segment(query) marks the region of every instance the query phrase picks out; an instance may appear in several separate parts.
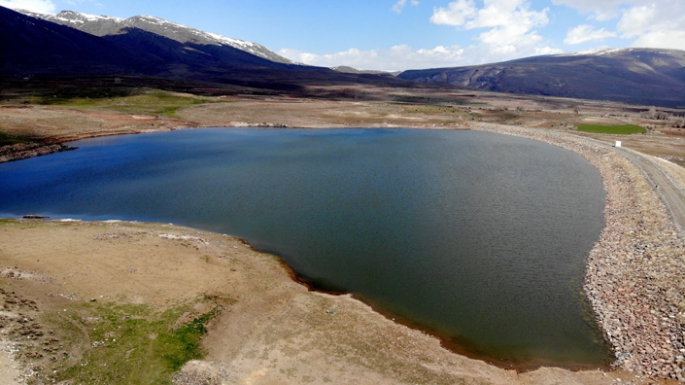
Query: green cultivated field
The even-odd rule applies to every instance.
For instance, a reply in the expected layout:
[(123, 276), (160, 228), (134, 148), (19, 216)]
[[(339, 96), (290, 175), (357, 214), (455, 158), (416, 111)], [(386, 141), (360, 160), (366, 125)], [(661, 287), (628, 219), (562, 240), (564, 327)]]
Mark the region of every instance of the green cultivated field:
[(643, 133), (647, 130), (643, 127), (635, 125), (584, 125), (582, 124), (577, 126), (578, 131), (594, 133), (612, 134), (627, 135), (638, 133)]

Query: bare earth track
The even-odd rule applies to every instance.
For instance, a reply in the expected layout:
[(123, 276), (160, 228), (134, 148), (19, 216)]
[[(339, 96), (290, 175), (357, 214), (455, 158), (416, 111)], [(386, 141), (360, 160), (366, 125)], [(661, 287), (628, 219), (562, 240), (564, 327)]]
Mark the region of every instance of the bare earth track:
[(685, 188), (665, 170), (651, 158), (645, 155), (629, 149), (621, 148), (617, 148), (604, 142), (591, 139), (587, 139), (597, 144), (612, 149), (629, 160), (634, 164), (643, 172), (662, 199), (668, 208), (678, 229), (681, 236), (685, 239)]
[(685, 240), (685, 233), (683, 229), (685, 229), (685, 191), (657, 164), (652, 160), (643, 155), (630, 150), (621, 149), (617, 149), (617, 151), (637, 165), (648, 177), (653, 184), (668, 207), (674, 220), (678, 226), (681, 235)]

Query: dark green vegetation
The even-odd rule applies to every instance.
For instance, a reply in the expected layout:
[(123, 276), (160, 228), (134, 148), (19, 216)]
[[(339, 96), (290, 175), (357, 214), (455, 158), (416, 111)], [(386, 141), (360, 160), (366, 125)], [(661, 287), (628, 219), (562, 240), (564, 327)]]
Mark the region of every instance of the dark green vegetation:
[[(23, 89), (17, 89), (10, 95), (6, 92), (0, 92), (0, 105), (5, 104), (18, 105), (16, 104), (58, 106), (74, 108), (100, 109), (132, 114), (173, 116), (178, 109), (206, 103), (224, 102), (221, 99), (158, 89), (153, 89), (145, 87), (132, 87), (103, 85), (98, 82), (88, 85), (70, 82), (43, 84), (29, 92)], [(0, 145), (15, 143), (9, 135), (0, 133)], [(28, 140), (16, 137), (16, 142), (22, 143)]]
[(29, 138), (22, 136), (13, 135), (1, 132), (0, 133), (0, 147), (8, 145), (20, 144), (24, 144), (32, 142), (33, 141)]
[(216, 98), (209, 98), (190, 95), (177, 94), (170, 92), (158, 90), (135, 90), (126, 95), (107, 97), (94, 98), (88, 97), (43, 97), (38, 100), (36, 104), (49, 105), (65, 106), (73, 108), (92, 108), (109, 110), (132, 114), (160, 115), (173, 116), (178, 109), (200, 104), (218, 102)]
[(56, 375), (59, 380), (70, 380), (74, 383), (91, 384), (170, 384), (173, 372), (179, 370), (186, 361), (203, 358), (204, 352), (199, 341), (206, 332), (205, 325), (216, 314), (217, 309), (193, 319), (186, 314), (187, 308), (182, 306), (158, 314), (143, 305), (97, 305), (89, 303), (61, 312), (48, 314), (47, 319), (65, 333), (62, 337), (62, 342), (71, 352), (82, 352), (82, 356), (75, 363), (65, 358), (64, 363), (58, 365)]
[(647, 132), (645, 128), (640, 126), (634, 125), (586, 125), (580, 124), (582, 125), (578, 125), (578, 131), (584, 132), (597, 133), (609, 134), (628, 135), (638, 133), (642, 133)]

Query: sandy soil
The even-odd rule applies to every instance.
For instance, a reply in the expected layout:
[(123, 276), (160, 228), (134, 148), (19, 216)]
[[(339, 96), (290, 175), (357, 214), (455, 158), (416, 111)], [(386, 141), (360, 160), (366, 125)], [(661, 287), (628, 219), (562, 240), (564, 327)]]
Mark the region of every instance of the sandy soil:
[(681, 189), (685, 191), (685, 168), (679, 166), (669, 161), (662, 158), (656, 157), (657, 162), (662, 169), (663, 169), (677, 182)]
[(13, 358), (12, 354), (13, 350), (13, 346), (10, 342), (0, 338), (0, 385), (12, 385), (20, 383), (20, 379), (22, 375), (19, 365)]
[(10, 134), (52, 139), (54, 141), (61, 142), (94, 136), (112, 135), (144, 132), (163, 131), (196, 126), (194, 122), (168, 118), (162, 116), (134, 115), (109, 111), (27, 105), (7, 106), (0, 106), (0, 131)]
[(263, 100), (235, 100), (230, 103), (197, 106), (180, 111), (178, 115), (184, 119), (200, 122), (204, 125), (215, 126), (280, 125), (291, 127), (319, 128), (336, 127), (451, 127), (462, 124), (468, 120), (465, 113), (448, 107), (416, 106), (412, 108), (401, 105), (380, 102), (316, 101), (308, 99), (299, 99), (272, 98)]
[[(218, 378), (225, 384), (324, 383), (392, 384), (435, 383), (547, 384), (553, 382), (571, 384), (609, 384), (619, 377), (624, 381), (640, 380), (635, 375), (620, 371), (606, 373), (598, 371), (572, 372), (563, 369), (547, 368), (520, 374), (457, 355), (442, 348), (436, 338), (395, 323), (348, 296), (334, 296), (311, 292), (290, 278), (287, 271), (275, 257), (254, 251), (236, 238), (167, 225), (125, 223), (33, 222), (20, 220), (3, 222), (0, 226), (0, 266), (3, 270), (0, 287), (36, 301), (41, 313), (57, 312), (67, 304), (93, 300), (126, 303), (144, 303), (162, 309), (180, 302), (193, 301), (205, 294), (224, 299), (225, 308), (211, 325), (205, 344), (209, 352), (206, 361), (188, 363), (185, 372)], [(5, 355), (0, 355), (0, 367), (12, 366)]]

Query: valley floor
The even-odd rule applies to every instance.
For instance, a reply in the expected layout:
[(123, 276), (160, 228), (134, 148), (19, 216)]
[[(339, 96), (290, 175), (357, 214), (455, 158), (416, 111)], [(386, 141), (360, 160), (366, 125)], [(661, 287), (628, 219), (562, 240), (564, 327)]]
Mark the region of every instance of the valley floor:
[[(276, 125), (299, 126), (310, 115), (309, 127), (348, 126), (379, 127), (392, 126), (481, 129), (546, 141), (580, 153), (601, 171), (607, 196), (605, 212), (606, 227), (588, 260), (585, 290), (593, 304), (598, 320), (617, 356), (615, 370), (572, 371), (556, 368), (543, 368), (520, 374), (452, 353), (442, 347), (436, 338), (393, 322), (350, 296), (334, 296), (311, 292), (291, 279), (291, 272), (275, 257), (254, 251), (236, 238), (164, 224), (0, 220), (0, 319), (0, 335), (6, 351), (0, 351), (0, 370), (21, 370), (18, 383), (42, 383), (73, 378), (118, 383), (98, 359), (104, 351), (118, 365), (128, 366), (142, 348), (125, 345), (135, 338), (124, 330), (131, 319), (151, 324), (166, 319), (175, 329), (204, 318), (208, 332), (201, 341), (206, 353), (203, 360), (192, 360), (173, 376), (177, 384), (364, 383), (383, 384), (422, 383), (451, 384), (589, 384), (669, 382), (665, 379), (682, 377), (684, 363), (683, 326), (685, 322), (685, 247), (663, 203), (636, 166), (609, 148), (594, 145), (563, 130), (540, 130), (484, 123), (483, 115), (497, 122), (513, 123), (503, 110), (470, 111), (423, 105), (405, 106), (331, 101), (277, 100), (250, 107), (254, 101), (241, 99), (180, 109), (174, 118), (154, 118), (161, 124), (150, 129), (171, 129), (192, 121), (192, 126), (215, 125)], [(131, 115), (103, 123), (103, 132), (80, 131), (56, 120), (65, 132), (53, 134), (57, 138), (144, 130)], [(0, 130), (19, 133), (28, 121), (21, 111), (0, 110)], [(574, 117), (570, 114), (554, 121), (530, 115), (517, 123), (547, 128)], [(64, 114), (59, 108), (34, 107), (39, 114), (94, 118), (91, 111)], [(682, 182), (681, 166), (666, 165), (674, 179)], [(173, 374), (173, 365), (159, 370), (160, 376)], [(149, 333), (149, 341), (160, 340), (161, 331)], [(123, 119), (133, 123), (117, 126)]]

